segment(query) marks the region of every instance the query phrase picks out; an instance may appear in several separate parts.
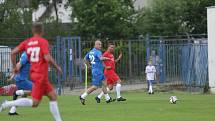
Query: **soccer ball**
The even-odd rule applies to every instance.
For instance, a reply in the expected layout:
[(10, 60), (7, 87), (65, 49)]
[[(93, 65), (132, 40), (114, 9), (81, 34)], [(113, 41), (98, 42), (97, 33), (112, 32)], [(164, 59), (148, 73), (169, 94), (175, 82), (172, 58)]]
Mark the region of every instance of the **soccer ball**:
[(178, 100), (176, 96), (172, 96), (169, 98), (169, 102), (172, 104), (176, 104), (177, 99)]

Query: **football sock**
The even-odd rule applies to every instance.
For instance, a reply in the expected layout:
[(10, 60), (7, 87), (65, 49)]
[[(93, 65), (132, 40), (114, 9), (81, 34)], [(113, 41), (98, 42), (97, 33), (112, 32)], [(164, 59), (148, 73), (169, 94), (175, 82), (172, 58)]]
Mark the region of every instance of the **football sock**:
[(58, 106), (56, 101), (50, 101), (49, 105), (50, 103), (50, 111), (52, 114), (55, 120), (56, 121), (62, 121), (59, 111)]
[(149, 87), (149, 92), (152, 93), (153, 91), (151, 83)]
[(121, 90), (121, 84), (116, 84), (116, 88), (117, 98), (120, 98), (121, 96), (120, 92)]
[[(101, 99), (101, 98), (104, 94), (103, 90), (97, 97), (100, 99)], [(107, 86), (107, 92), (111, 91), (110, 90)]]
[(21, 98), (13, 101), (7, 101), (3, 104), (3, 108), (9, 108), (13, 106), (23, 107), (27, 106), (25, 107), (29, 107), (33, 105), (33, 103), (32, 99), (25, 98)]
[(12, 106), (9, 112), (11, 113), (15, 113), (16, 111), (16, 107), (14, 106)]
[(110, 100), (110, 96), (108, 94), (104, 94), (105, 96), (106, 101)]
[(16, 93), (16, 95), (21, 96), (25, 95), (24, 94), (24, 91), (22, 90), (17, 90)]
[(100, 100), (101, 98), (104, 94), (103, 91), (97, 96)]
[(85, 94), (84, 92), (81, 96), (81, 98), (86, 99), (84, 98), (88, 95), (86, 91)]

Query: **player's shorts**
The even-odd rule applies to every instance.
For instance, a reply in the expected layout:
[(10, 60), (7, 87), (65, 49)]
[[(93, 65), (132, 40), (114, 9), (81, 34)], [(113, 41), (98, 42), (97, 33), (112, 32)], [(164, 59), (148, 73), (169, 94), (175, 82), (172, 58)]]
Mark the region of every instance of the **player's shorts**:
[(107, 85), (115, 85), (116, 84), (118, 80), (120, 80), (119, 76), (117, 75), (115, 71), (105, 71), (105, 73), (104, 74), (107, 80)]
[(22, 80), (16, 81), (16, 85), (18, 90), (32, 90), (32, 82), (31, 81), (26, 79), (27, 80)]
[(147, 80), (148, 85), (153, 85), (151, 84), (155, 81), (153, 80)]
[(92, 84), (93, 86), (97, 86), (98, 87), (102, 85), (102, 81), (106, 80), (103, 72), (102, 71), (94, 70), (92, 72)]
[(41, 75), (43, 74), (39, 74), (35, 73), (37, 74), (31, 74), (31, 78), (33, 82), (33, 86), (31, 95), (33, 99), (35, 99), (39, 101), (41, 100), (43, 96), (48, 94), (48, 93), (53, 91), (53, 87), (50, 83), (47, 76)]

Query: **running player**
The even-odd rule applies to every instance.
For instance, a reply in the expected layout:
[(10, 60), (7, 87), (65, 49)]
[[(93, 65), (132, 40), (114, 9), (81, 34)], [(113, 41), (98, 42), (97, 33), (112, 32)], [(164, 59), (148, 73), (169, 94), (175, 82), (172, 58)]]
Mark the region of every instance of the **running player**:
[[(26, 52), (23, 52), (20, 58), (20, 60), (16, 65), (16, 66), (19, 71), (19, 73), (18, 73), (14, 76), (12, 76), (12, 79), (15, 80), (17, 89), (18, 90), (14, 92), (13, 96), (13, 100), (16, 100), (18, 96), (22, 96), (26, 95), (25, 96), (30, 94), (32, 89), (32, 82), (28, 79), (29, 77), (30, 63), (28, 60)], [(16, 113), (16, 108), (14, 105), (10, 110), (8, 114), (11, 115), (18, 115), (17, 111)]]
[(103, 57), (102, 58), (102, 54), (101, 49), (102, 45), (101, 41), (97, 40), (96, 42), (95, 40), (95, 45), (93, 49), (89, 51), (85, 57), (85, 61), (88, 65), (87, 61), (88, 63), (89, 61), (92, 67), (92, 86), (85, 92), (80, 96), (80, 100), (83, 105), (85, 105), (85, 99), (87, 95), (91, 93), (98, 88), (102, 83), (103, 85), (102, 90), (103, 90), (105, 97), (107, 103), (111, 102), (112, 100), (110, 96), (108, 94), (106, 88), (107, 87), (106, 80), (104, 76), (104, 71), (103, 73), (104, 68), (103, 65), (103, 61), (105, 61), (109, 60), (109, 58)]
[(62, 72), (61, 68), (57, 65), (52, 57), (49, 52), (49, 45), (47, 40), (41, 37), (44, 33), (43, 29), (43, 25), (40, 23), (34, 23), (32, 29), (33, 37), (29, 38), (24, 41), (12, 51), (11, 57), (13, 66), (13, 70), (16, 74), (18, 70), (16, 66), (16, 56), (19, 52), (23, 51), (27, 52), (27, 55), (31, 65), (30, 72), (30, 76), (33, 83), (32, 94), (31, 92), (32, 99), (26, 98), (21, 98), (14, 101), (5, 101), (1, 104), (0, 108), (0, 112), (4, 109), (14, 106), (28, 106), (37, 107), (39, 104), (43, 96), (45, 95), (49, 98), (50, 102), (50, 111), (55, 120), (56, 121), (62, 121), (58, 108), (57, 101), (57, 97), (55, 92), (52, 86), (48, 80), (48, 64), (52, 65), (58, 72), (62, 73)]
[[(113, 43), (109, 43), (107, 51), (103, 54), (103, 57), (110, 58), (110, 60), (106, 61), (104, 61), (104, 62), (105, 67), (104, 74), (107, 79), (107, 84), (108, 86), (107, 91), (109, 91), (113, 89), (113, 86), (116, 86), (116, 90), (117, 96), (116, 100), (119, 101), (126, 101), (126, 99), (122, 97), (120, 93), (121, 89), (121, 81), (118, 75), (116, 74), (115, 69), (115, 63), (116, 63), (121, 59), (122, 55), (122, 54), (121, 52), (119, 56), (115, 61), (113, 53), (114, 51), (115, 45)], [(99, 102), (100, 104), (101, 97), (102, 97), (104, 93), (102, 92), (96, 97), (95, 98), (98, 104)]]

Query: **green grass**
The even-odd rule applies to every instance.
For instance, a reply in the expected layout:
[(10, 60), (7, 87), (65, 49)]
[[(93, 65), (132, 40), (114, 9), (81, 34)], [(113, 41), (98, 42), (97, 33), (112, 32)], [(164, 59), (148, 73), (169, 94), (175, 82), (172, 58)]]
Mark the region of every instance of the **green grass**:
[[(173, 121), (215, 121), (215, 95), (207, 95), (184, 93), (179, 92), (173, 93), (157, 93), (153, 95), (149, 95), (143, 92), (127, 92), (122, 95), (128, 99), (126, 102), (115, 102), (107, 105), (104, 101), (100, 104), (96, 104), (94, 99), (94, 95), (87, 97), (86, 106), (81, 105), (79, 101), (77, 96), (60, 96), (58, 102), (59, 100), (60, 111), (62, 115), (64, 121)], [(45, 97), (41, 104), (37, 109), (27, 108), (18, 108), (18, 112), (21, 115), (17, 116), (9, 117), (7, 114), (9, 110), (3, 111), (5, 112), (0, 113), (0, 121), (12, 121), (10, 120), (18, 121), (53, 121), (53, 120), (49, 111), (48, 101)], [(170, 95), (175, 95), (181, 100), (175, 104), (171, 104), (168, 102)], [(6, 97), (0, 97), (0, 101), (1, 100)]]

